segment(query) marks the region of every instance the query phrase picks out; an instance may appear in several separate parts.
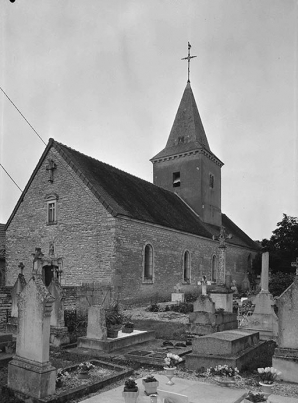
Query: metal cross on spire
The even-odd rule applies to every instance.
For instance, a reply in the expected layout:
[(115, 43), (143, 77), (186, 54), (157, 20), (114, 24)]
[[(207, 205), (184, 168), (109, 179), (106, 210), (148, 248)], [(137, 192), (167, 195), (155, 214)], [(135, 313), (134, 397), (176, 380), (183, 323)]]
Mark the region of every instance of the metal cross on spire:
[(186, 82), (190, 83), (190, 61), (193, 57), (194, 58), (198, 56), (191, 56), (190, 53), (191, 46), (189, 42), (188, 43), (188, 56), (184, 58), (180, 59), (183, 60), (188, 60), (188, 81)]

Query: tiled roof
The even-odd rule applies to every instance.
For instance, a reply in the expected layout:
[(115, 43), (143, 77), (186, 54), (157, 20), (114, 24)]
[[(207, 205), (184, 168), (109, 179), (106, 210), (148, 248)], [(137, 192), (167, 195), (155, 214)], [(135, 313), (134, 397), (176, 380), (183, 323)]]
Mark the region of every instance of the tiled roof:
[(211, 233), (207, 230), (197, 215), (193, 213), (177, 195), (107, 164), (85, 155), (53, 140), (52, 140), (54, 148), (60, 153), (79, 175), (87, 180), (91, 189), (98, 198), (109, 210), (114, 216), (121, 215), (129, 217), (134, 219), (151, 223), (210, 238), (212, 237)]
[[(226, 235), (227, 234), (231, 234), (232, 238), (226, 240), (227, 243), (233, 244), (239, 246), (248, 247), (254, 249), (259, 249), (259, 246), (246, 234), (231, 220), (224, 214), (222, 214), (222, 224), (225, 228)], [(208, 230), (216, 237), (218, 237), (220, 229), (220, 227), (209, 224), (205, 224)]]
[(0, 258), (2, 258), (2, 260), (5, 256), (5, 224), (0, 224)]
[[(102, 204), (115, 216), (123, 216), (177, 230), (211, 239), (213, 235), (218, 237), (220, 228), (215, 226), (204, 223), (199, 218), (176, 194), (159, 187), (127, 173), (107, 164), (85, 155), (51, 139), (46, 148), (28, 182), (6, 225), (8, 227), (42, 163), (46, 157), (50, 148), (54, 147), (73, 169), (81, 180), (87, 185)], [(238, 227), (226, 216), (222, 214), (223, 225), (225, 226), (228, 233), (232, 233), (233, 237), (229, 242), (236, 245), (257, 249), (256, 244)]]

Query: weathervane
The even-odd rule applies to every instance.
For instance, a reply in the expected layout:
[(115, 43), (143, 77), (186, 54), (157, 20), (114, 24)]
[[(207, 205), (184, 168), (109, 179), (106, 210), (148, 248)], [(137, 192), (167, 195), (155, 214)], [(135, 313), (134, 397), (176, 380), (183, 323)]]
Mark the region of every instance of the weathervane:
[(190, 53), (191, 46), (189, 42), (188, 43), (188, 56), (184, 58), (180, 59), (183, 60), (188, 60), (188, 81), (186, 82), (190, 83), (190, 61), (193, 57), (194, 58), (198, 56), (191, 56)]

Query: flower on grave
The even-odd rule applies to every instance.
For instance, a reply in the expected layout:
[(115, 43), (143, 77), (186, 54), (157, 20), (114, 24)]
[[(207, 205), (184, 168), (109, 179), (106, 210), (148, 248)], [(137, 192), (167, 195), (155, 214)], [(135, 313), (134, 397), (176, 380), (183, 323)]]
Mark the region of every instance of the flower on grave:
[(239, 371), (236, 366), (235, 368), (234, 368), (227, 365), (217, 365), (216, 367), (212, 367), (208, 368), (206, 373), (208, 377), (209, 376), (218, 376), (231, 377), (231, 378), (236, 376), (239, 375)]
[(178, 363), (182, 361), (182, 358), (177, 355), (171, 353), (167, 353), (167, 355), (165, 359), (164, 359), (166, 366), (171, 368), (175, 367)]
[(268, 367), (264, 368), (258, 368), (258, 372), (262, 383), (267, 384), (272, 384), (275, 380), (277, 376), (282, 375), (280, 374), (282, 373), (273, 367)]
[(124, 387), (124, 391), (138, 391), (138, 387), (136, 381), (131, 377), (129, 377), (125, 382)]
[(63, 383), (66, 379), (70, 378), (70, 374), (66, 371), (61, 368), (60, 367), (57, 371), (56, 378), (56, 384)]
[(254, 393), (251, 391), (249, 391), (247, 397), (246, 395), (246, 400), (247, 400), (254, 403), (262, 402), (266, 402), (266, 399), (264, 394), (260, 393)]
[(79, 370), (84, 372), (88, 371), (93, 368), (95, 367), (92, 363), (88, 362), (84, 362), (84, 363), (79, 364)]
[(155, 375), (148, 375), (144, 378), (144, 382), (157, 382), (157, 379), (153, 376)]

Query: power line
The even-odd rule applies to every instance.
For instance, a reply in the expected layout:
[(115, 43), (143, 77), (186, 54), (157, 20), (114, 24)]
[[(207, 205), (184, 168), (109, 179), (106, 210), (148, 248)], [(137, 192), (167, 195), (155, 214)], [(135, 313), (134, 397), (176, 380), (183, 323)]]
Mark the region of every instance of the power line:
[(27, 123), (37, 135), (44, 144), (46, 145), (45, 141), (44, 141), (38, 133), (33, 127), (22, 113), (14, 103), (9, 97), (6, 93), (2, 88), (0, 85), (1, 92), (2, 91), (7, 98), (19, 113)]
[(5, 172), (13, 182), (18, 188), (22, 193), (22, 190), (17, 184), (14, 180), (6, 170), (0, 162), (0, 165)]

